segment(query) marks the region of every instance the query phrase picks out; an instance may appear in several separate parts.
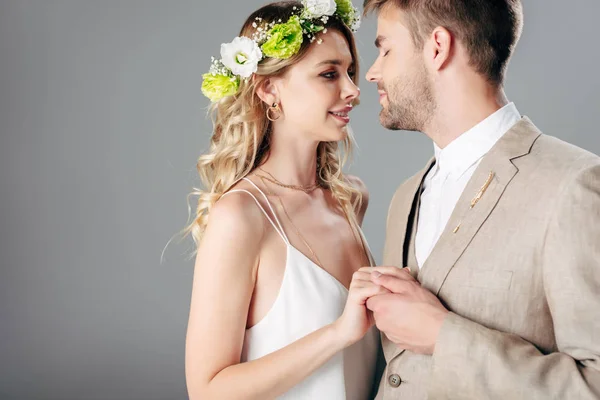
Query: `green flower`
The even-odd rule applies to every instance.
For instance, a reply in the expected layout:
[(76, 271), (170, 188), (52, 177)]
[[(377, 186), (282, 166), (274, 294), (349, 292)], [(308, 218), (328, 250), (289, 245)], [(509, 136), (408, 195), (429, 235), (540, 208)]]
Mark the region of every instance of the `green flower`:
[(233, 95), (237, 92), (239, 85), (239, 81), (237, 78), (219, 74), (205, 73), (207, 74), (203, 74), (203, 80), (201, 88), (202, 93), (212, 101), (210, 102), (216, 102), (224, 97)]
[(292, 56), (298, 52), (303, 42), (303, 33), (299, 18), (298, 16), (292, 16), (287, 23), (277, 24), (267, 33), (269, 38), (261, 47), (263, 54), (269, 57), (281, 59), (286, 59)]
[(351, 26), (354, 22), (355, 16), (355, 9), (351, 1), (352, 0), (335, 0), (337, 6), (336, 13), (342, 20), (347, 26)]

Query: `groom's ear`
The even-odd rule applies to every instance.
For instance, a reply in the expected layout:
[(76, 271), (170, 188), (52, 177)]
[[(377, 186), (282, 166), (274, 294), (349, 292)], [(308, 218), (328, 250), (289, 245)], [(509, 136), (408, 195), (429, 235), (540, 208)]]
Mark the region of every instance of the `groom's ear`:
[(256, 92), (259, 98), (269, 106), (279, 101), (279, 95), (278, 90), (272, 79), (268, 78), (264, 78), (257, 82), (256, 83)]
[(445, 28), (440, 26), (433, 30), (430, 37), (431, 43), (431, 48), (426, 55), (429, 59), (434, 70), (438, 71), (444, 68), (448, 63), (451, 57), (452, 52), (452, 48), (455, 44), (453, 35)]

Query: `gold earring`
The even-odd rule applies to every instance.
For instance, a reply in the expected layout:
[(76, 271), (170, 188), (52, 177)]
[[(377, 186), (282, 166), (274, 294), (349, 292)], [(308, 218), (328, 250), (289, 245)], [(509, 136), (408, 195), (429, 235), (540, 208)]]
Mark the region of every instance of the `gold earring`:
[[(271, 122), (275, 121), (281, 117), (281, 110), (279, 107), (278, 103), (273, 103), (273, 105), (268, 108), (266, 112), (266, 116), (268, 120), (273, 121)], [(272, 112), (277, 114), (274, 118), (271, 114)]]

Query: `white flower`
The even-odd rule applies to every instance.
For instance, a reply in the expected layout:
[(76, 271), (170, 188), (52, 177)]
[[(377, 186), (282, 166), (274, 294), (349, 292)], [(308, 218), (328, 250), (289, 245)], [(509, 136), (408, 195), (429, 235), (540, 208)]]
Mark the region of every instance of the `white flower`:
[(320, 18), (323, 16), (332, 16), (335, 12), (337, 7), (335, 0), (302, 0), (306, 16), (311, 19), (316, 18)]
[(356, 9), (355, 12), (354, 20), (350, 28), (352, 32), (357, 32), (361, 25), (361, 18), (360, 14)]
[(231, 70), (234, 75), (237, 75), (243, 78), (247, 78), (257, 71), (258, 62), (262, 59), (262, 52), (255, 41), (246, 37), (236, 37), (231, 43), (221, 44), (221, 60), (224, 65)]

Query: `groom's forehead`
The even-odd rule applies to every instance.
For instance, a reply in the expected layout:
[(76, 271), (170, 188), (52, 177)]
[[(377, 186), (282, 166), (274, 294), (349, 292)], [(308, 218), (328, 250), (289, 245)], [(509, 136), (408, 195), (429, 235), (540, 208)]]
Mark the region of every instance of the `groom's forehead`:
[(381, 43), (385, 40), (389, 40), (401, 36), (410, 34), (410, 33), (405, 22), (405, 15), (403, 11), (396, 7), (390, 6), (385, 6), (379, 13), (377, 21), (377, 36), (379, 40), (375, 44)]

